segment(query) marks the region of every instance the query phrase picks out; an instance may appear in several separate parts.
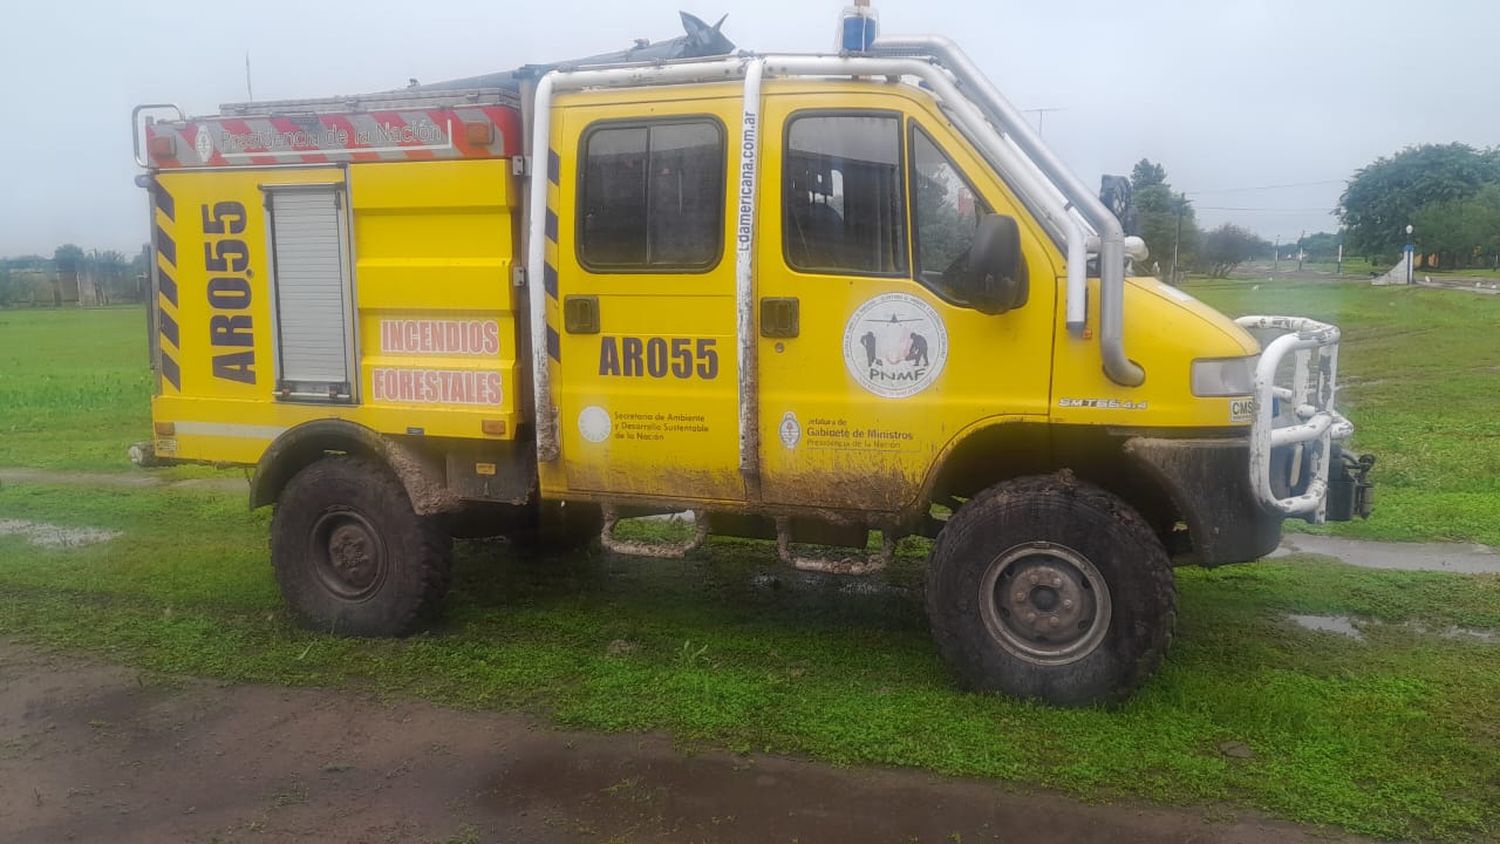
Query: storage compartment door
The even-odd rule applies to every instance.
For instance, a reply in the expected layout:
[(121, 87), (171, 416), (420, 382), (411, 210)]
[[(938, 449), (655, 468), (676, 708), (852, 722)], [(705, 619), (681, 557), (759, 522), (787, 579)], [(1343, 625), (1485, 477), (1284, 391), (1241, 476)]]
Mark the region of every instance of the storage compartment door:
[(267, 186), (266, 201), (270, 222), (277, 351), (277, 397), (286, 400), (353, 402), (353, 312), (348, 255), (348, 233), (342, 184)]

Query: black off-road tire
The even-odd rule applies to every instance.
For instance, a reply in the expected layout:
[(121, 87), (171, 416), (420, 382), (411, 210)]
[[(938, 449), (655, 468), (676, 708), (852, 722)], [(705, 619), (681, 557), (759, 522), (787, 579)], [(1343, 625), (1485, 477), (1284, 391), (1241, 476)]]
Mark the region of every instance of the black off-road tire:
[[(997, 484), (972, 498), (949, 519), (933, 549), (927, 578), (926, 601), (931, 629), (939, 651), (966, 687), (1065, 706), (1120, 702), (1157, 670), (1169, 646), (1175, 624), (1176, 588), (1165, 547), (1141, 516), (1116, 496), (1063, 472), (1056, 475), (1021, 478)], [(1107, 589), (1101, 596), (1092, 580), (1098, 578)]]
[(364, 457), (326, 457), (303, 469), (291, 479), (278, 500), (272, 524), (272, 560), (280, 590), (293, 615), (309, 628), (356, 636), (402, 636), (414, 632), (435, 615), (451, 581), (451, 537), (438, 519), (416, 515), (403, 485), (383, 463)]

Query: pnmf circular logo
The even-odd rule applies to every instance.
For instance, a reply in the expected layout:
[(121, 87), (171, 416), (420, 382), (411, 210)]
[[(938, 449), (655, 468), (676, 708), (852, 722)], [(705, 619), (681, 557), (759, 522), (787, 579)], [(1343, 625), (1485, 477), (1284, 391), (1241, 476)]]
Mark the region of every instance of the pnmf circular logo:
[(921, 392), (937, 379), (945, 364), (948, 344), (945, 326), (936, 311), (923, 300), (905, 293), (887, 293), (868, 300), (857, 308), (846, 324), (843, 345), (844, 358), (849, 372), (862, 387), (873, 394), (890, 398), (905, 398)]

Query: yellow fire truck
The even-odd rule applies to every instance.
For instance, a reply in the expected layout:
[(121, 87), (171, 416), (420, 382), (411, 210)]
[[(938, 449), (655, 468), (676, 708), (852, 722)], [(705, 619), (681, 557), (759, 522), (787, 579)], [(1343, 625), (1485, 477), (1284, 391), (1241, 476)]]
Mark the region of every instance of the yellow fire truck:
[[(251, 506), (273, 506), (272, 563), (287, 604), (307, 624), (359, 636), (408, 634), (441, 607), (454, 534), (505, 534), (522, 546), (577, 547), (597, 537), (613, 553), (690, 554), (710, 533), (774, 539), (781, 559), (800, 568), (855, 574), (878, 571), (903, 535), (935, 537), (925, 597), (937, 646), (964, 685), (1069, 705), (1123, 699), (1161, 663), (1176, 615), (1172, 565), (1252, 561), (1276, 547), (1283, 518), (1344, 519), (1369, 513), (1368, 467), (1338, 448), (1353, 428), (1334, 408), (1338, 329), (1298, 317), (1226, 318), (1178, 289), (1128, 272), (1143, 251), (1114, 213), (1073, 176), (956, 45), (939, 37), (875, 37), (868, 9), (852, 9), (835, 55), (737, 53), (717, 29), (687, 18), (688, 36), (614, 55), (372, 95), (223, 105), (220, 115), (192, 117), (171, 105), (139, 106), (132, 121), (155, 253), (151, 345), (157, 383), (147, 460), (254, 466)], [(693, 538), (678, 545), (642, 545), (615, 537), (617, 520), (682, 509), (696, 514)]]

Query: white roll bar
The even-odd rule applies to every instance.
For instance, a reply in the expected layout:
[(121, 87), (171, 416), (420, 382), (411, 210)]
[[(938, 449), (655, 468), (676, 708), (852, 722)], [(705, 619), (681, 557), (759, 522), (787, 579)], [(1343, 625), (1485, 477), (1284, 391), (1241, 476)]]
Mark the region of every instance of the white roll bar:
[(754, 309), (754, 263), (756, 199), (758, 185), (759, 119), (764, 61), (758, 58), (749, 60), (745, 70), (741, 128), (736, 235), (736, 283), (735, 290), (739, 355), (737, 372), (739, 393), (738, 416), (741, 472), (747, 483), (758, 489), (759, 481), (759, 429), (758, 348)]
[(960, 92), (952, 77), (931, 59), (806, 56), (767, 57), (767, 67), (773, 74), (786, 76), (855, 75), (916, 76), (928, 85), (948, 110), (961, 131), (989, 162), (1015, 188), (1030, 211), (1041, 218), (1044, 226), (1062, 235), (1060, 244), (1066, 250), (1067, 290), (1065, 300), (1070, 328), (1082, 329), (1086, 304), (1087, 242), (1089, 233), (1065, 202), (1062, 195), (1020, 151), (996, 132), (979, 109)]
[[(1046, 179), (1063, 194), (1071, 207), (1078, 210), (1100, 236), (1100, 345), (1106, 375), (1122, 386), (1140, 386), (1146, 373), (1125, 354), (1123, 342), (1123, 310), (1125, 253), (1123, 228), (1115, 216), (1044, 143), (1019, 111), (1004, 97), (951, 38), (929, 35), (925, 36), (894, 36), (877, 38), (870, 52), (879, 55), (930, 57), (952, 73), (966, 91), (973, 93), (989, 118), (1006, 139), (1017, 146), (1033, 169), (1039, 169)], [(1067, 322), (1070, 328), (1081, 328), (1085, 319), (1083, 283), (1069, 273)], [(1070, 247), (1068, 262), (1070, 272), (1074, 264), (1073, 251)]]

